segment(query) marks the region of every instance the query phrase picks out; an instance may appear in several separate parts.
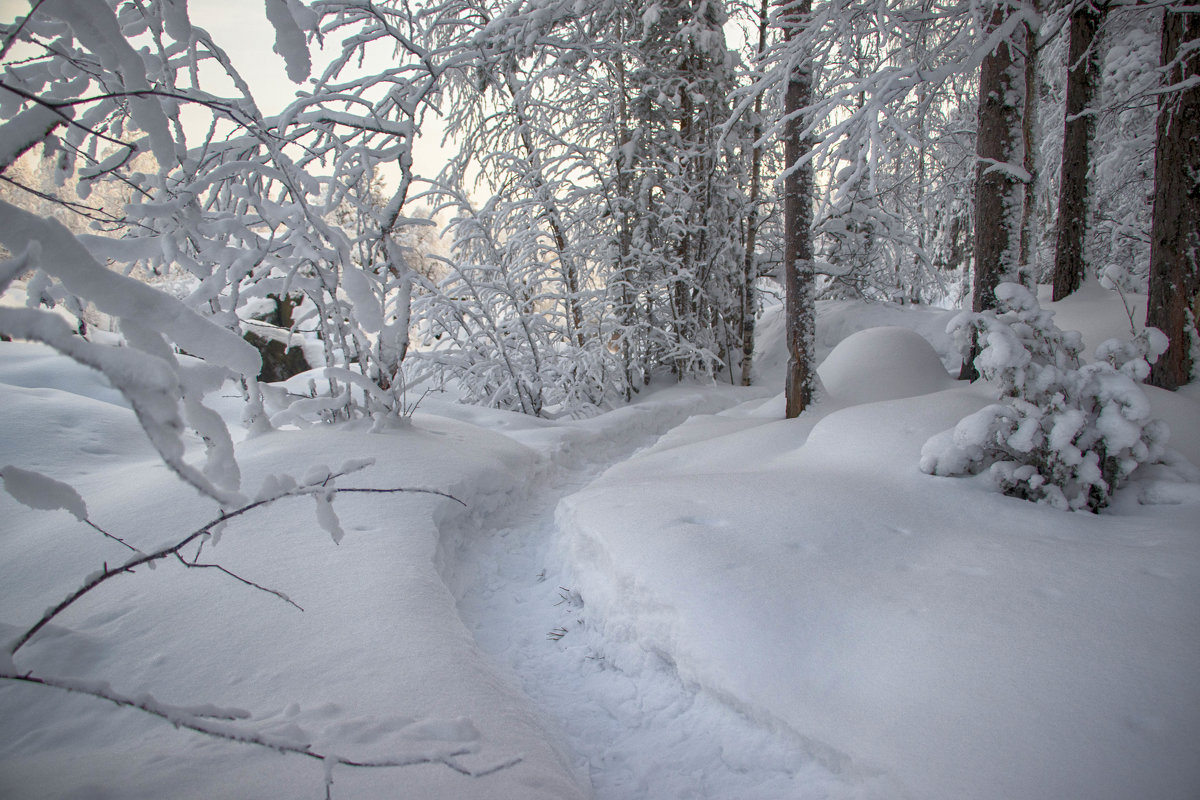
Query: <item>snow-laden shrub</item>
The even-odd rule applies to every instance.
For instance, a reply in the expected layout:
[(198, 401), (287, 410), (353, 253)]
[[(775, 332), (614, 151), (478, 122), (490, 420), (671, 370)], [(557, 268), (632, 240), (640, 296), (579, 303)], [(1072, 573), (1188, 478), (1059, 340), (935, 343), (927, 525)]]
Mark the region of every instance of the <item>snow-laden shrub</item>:
[(920, 465), (923, 472), (948, 476), (979, 473), (988, 468), (1002, 493), (1071, 510), (1086, 508), (1094, 512), (1106, 506), (1117, 487), (1138, 465), (1160, 459), (1168, 433), (1165, 423), (1151, 418), (1149, 401), (1139, 385), (1168, 344), (1165, 336), (1155, 328), (1145, 330), (1131, 340), (1108, 340), (1099, 346), (1094, 363), (1081, 363), (1082, 340), (1078, 332), (1058, 330), (1053, 321), (1053, 312), (1041, 308), (1032, 292), (1018, 284), (1004, 283), (997, 287), (998, 310), (957, 315), (947, 331), (964, 334), (974, 329), (982, 349), (974, 363), (981, 375), (997, 385), (1000, 401), (962, 419), (956, 426), (929, 439), (923, 447)]

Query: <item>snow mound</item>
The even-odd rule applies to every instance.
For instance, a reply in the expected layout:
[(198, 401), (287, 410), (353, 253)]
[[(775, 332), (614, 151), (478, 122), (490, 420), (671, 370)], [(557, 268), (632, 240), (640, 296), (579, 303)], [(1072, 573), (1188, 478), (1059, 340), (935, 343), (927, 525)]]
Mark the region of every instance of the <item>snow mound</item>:
[(954, 383), (934, 349), (925, 338), (910, 329), (889, 326), (871, 328), (852, 334), (837, 345), (817, 370), (828, 394), (839, 401), (853, 405), (918, 396), (950, 388)]

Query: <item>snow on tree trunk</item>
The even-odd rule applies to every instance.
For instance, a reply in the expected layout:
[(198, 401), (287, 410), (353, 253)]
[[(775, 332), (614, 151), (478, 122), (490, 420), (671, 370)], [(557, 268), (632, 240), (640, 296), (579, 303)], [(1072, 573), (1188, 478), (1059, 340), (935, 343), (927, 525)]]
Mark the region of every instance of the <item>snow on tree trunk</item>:
[(1078, 289), (1085, 273), (1084, 244), (1088, 210), (1088, 175), (1095, 117), (1090, 112), (1098, 80), (1100, 65), (1099, 53), (1094, 46), (1095, 35), (1103, 18), (1103, 11), (1088, 2), (1081, 2), (1071, 14), (1067, 87), (1057, 228), (1057, 237), (1053, 281), (1053, 300), (1058, 301)]
[(1200, 176), (1200, 13), (1166, 11), (1163, 18), (1161, 55), (1168, 85), (1179, 89), (1161, 95), (1155, 164), (1155, 186), (1147, 324), (1165, 332), (1171, 341), (1167, 350), (1153, 368), (1148, 382), (1172, 390), (1188, 382), (1195, 366), (1197, 343), (1200, 339)]
[[(811, 142), (806, 134), (803, 110), (813, 103), (811, 62), (806, 59), (792, 68), (788, 76), (784, 102), (785, 124), (783, 130), (786, 172), (783, 180), (785, 249), (783, 266), (785, 297), (786, 336), (789, 359), (785, 382), (786, 418), (796, 418), (812, 402), (814, 375), (813, 357), (815, 326), (812, 220), (813, 175), (811, 162), (807, 158), (811, 150)], [(812, 11), (811, 0), (779, 1), (785, 40), (792, 40), (803, 28)]]
[[(1013, 25), (1014, 10), (1001, 0), (993, 4), (987, 26), (988, 35), (1003, 34), (993, 50), (984, 58), (980, 70), (975, 207), (974, 281), (972, 310), (978, 312), (995, 308), (995, 287), (1006, 281), (1018, 282), (1020, 238), (1023, 208), (1023, 184), (1028, 175), (1023, 166), (1023, 138), (1022, 115), (1024, 104), (1024, 60), (1012, 38), (1024, 27)], [(980, 345), (973, 339), (959, 377), (973, 380), (979, 376), (973, 363)]]

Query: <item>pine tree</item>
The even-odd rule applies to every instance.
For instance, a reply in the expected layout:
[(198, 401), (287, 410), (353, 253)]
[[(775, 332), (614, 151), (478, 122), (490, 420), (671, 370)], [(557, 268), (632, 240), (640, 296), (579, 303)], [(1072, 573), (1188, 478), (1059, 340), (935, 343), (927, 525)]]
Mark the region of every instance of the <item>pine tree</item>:
[[(1015, 36), (1023, 37), (1024, 27), (1011, 25), (1014, 10), (1006, 0), (995, 0), (990, 7), (986, 28), (989, 36), (998, 37), (996, 44), (984, 59), (980, 68), (975, 211), (974, 279), (972, 309), (977, 312), (995, 308), (995, 287), (1005, 281), (1017, 281), (1025, 173), (1022, 149), (1023, 134), (1022, 121), (1024, 77), (1022, 56)], [(973, 341), (959, 377), (965, 379), (978, 377), (973, 361), (979, 350), (979, 344)], [(1017, 32), (1005, 34), (1010, 29)]]
[[(784, 231), (785, 242), (783, 271), (785, 292), (786, 340), (789, 356), (785, 386), (785, 416), (790, 419), (798, 416), (812, 403), (814, 387), (814, 353), (815, 321), (812, 222), (813, 169), (810, 159), (812, 146), (806, 127), (805, 111), (813, 104), (813, 85), (811, 61), (805, 58), (793, 66), (787, 78), (783, 109), (785, 117), (783, 132), (786, 174), (783, 181)], [(780, 0), (780, 18), (785, 40), (789, 41), (803, 33), (812, 11), (811, 0)]]
[(1195, 365), (1194, 354), (1200, 331), (1200, 12), (1165, 10), (1162, 28), (1161, 60), (1170, 90), (1161, 96), (1158, 122), (1155, 167), (1155, 190), (1147, 325), (1161, 329), (1170, 339), (1169, 347), (1150, 372), (1150, 383), (1172, 390), (1190, 381)]
[(1067, 88), (1058, 212), (1057, 235), (1053, 280), (1053, 300), (1060, 300), (1078, 289), (1085, 273), (1084, 242), (1088, 212), (1088, 176), (1095, 118), (1091, 108), (1099, 76), (1100, 60), (1096, 42), (1096, 34), (1106, 11), (1106, 6), (1093, 4), (1090, 0), (1081, 0), (1072, 11), (1070, 21)]

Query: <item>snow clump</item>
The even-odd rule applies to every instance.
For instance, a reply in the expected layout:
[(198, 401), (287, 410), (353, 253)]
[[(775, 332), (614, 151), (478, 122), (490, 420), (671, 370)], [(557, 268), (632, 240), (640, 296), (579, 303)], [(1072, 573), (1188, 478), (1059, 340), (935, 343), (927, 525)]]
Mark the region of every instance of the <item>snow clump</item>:
[(1060, 330), (1053, 322), (1053, 312), (1041, 308), (1032, 292), (1018, 284), (1004, 283), (997, 287), (998, 310), (960, 314), (948, 325), (948, 332), (963, 334), (974, 329), (982, 349), (974, 363), (982, 376), (998, 385), (1000, 400), (961, 420), (954, 428), (931, 437), (922, 448), (920, 467), (925, 473), (950, 476), (981, 473), (986, 468), (1002, 493), (1068, 510), (1086, 509), (1096, 512), (1108, 505), (1115, 490), (1139, 465), (1161, 459), (1169, 432), (1165, 423), (1150, 417), (1150, 404), (1139, 383), (1148, 375), (1150, 366), (1166, 349), (1167, 339), (1158, 329), (1148, 328), (1129, 341), (1109, 340), (1099, 345), (1095, 363), (1081, 364), (1082, 339), (1077, 332)]

